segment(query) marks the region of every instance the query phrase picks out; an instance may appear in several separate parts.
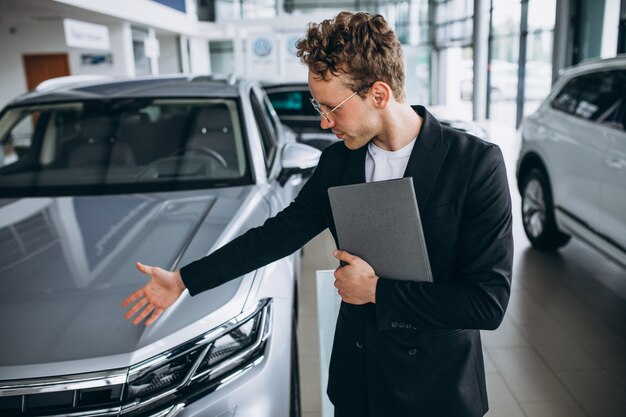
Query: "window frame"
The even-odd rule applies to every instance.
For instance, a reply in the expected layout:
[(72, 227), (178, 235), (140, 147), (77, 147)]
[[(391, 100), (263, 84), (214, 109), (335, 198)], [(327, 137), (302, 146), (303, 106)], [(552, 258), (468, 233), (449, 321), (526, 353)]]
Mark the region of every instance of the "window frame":
[(275, 162), (278, 151), (278, 135), (277, 126), (272, 123), (270, 126), (267, 119), (271, 119), (271, 115), (266, 114), (266, 108), (267, 104), (264, 99), (259, 98), (255, 89), (251, 89), (249, 97), (255, 122), (260, 136), (261, 147), (263, 151), (267, 175), (269, 177)]

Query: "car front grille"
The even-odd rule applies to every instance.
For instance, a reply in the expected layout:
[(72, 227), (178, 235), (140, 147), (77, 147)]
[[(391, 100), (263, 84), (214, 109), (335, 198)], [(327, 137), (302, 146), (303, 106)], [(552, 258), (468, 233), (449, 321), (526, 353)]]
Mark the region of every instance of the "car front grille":
[(73, 415), (86, 417), (94, 415), (103, 416), (117, 416), (120, 411), (120, 403), (125, 386), (127, 369), (99, 373), (72, 375), (60, 378), (39, 379), (14, 383), (5, 380), (0, 387), (0, 416), (32, 416), (63, 415)]
[[(43, 415), (63, 413), (62, 414), (84, 412), (95, 409), (99, 410), (98, 415), (107, 415), (102, 413), (102, 409), (107, 406), (115, 406), (120, 399), (121, 394), (123, 390), (123, 385), (117, 385), (112, 387), (102, 388), (23, 395), (24, 396), (0, 397), (0, 415), (5, 416), (20, 416)], [(114, 416), (118, 414), (119, 407), (110, 410), (110, 415)]]

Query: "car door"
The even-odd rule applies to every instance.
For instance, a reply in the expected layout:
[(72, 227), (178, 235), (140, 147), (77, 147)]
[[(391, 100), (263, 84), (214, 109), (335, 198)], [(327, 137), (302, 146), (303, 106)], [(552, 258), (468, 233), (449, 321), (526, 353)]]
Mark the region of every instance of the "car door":
[(541, 145), (546, 161), (556, 208), (593, 228), (597, 228), (601, 209), (599, 204), (603, 173), (602, 163), (606, 146), (598, 135), (598, 126), (591, 120), (597, 106), (594, 102), (593, 90), (599, 82), (598, 73), (581, 75), (567, 82), (551, 103), (551, 109), (545, 115), (542, 125), (545, 131), (545, 139)]
[(603, 141), (607, 144), (602, 165), (603, 171), (603, 182), (601, 190), (601, 202), (604, 213), (599, 232), (622, 248), (626, 248), (626, 69), (610, 72), (613, 79), (613, 88), (616, 93), (614, 102), (604, 114), (599, 116), (597, 122), (602, 128)]

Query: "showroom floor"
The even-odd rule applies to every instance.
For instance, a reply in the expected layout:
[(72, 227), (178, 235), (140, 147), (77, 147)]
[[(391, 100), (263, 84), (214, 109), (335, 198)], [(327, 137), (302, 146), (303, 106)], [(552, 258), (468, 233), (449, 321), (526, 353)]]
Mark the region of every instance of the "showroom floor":
[[(498, 331), (482, 331), (490, 407), (487, 417), (623, 417), (626, 409), (626, 273), (574, 240), (558, 254), (542, 254), (531, 249), (522, 229), (519, 213), (520, 198), (515, 187), (514, 177), (519, 141), (514, 130), (492, 123), (485, 126), (492, 140), (502, 148), (507, 164), (514, 207), (515, 256), (511, 299), (505, 319)], [(335, 243), (329, 233), (325, 232), (305, 246), (300, 297), (299, 340), (303, 417), (332, 417), (321, 415), (319, 347), (315, 274), (315, 270), (334, 269), (337, 265), (331, 255)]]

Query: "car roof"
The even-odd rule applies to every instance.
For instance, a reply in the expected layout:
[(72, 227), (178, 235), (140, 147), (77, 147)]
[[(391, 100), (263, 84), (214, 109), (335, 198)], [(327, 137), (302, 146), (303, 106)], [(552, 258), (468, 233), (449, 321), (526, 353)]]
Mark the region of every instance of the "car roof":
[(175, 75), (177, 76), (153, 76), (137, 78), (84, 80), (77, 78), (75, 82), (68, 78), (67, 82), (51, 83), (44, 87), (17, 97), (9, 105), (14, 106), (65, 101), (109, 99), (114, 98), (143, 98), (147, 97), (170, 98), (197, 98), (220, 97), (234, 98), (240, 96), (240, 87), (244, 80), (233, 77), (226, 79), (208, 76)]
[(559, 77), (563, 78), (585, 73), (619, 68), (626, 68), (626, 54), (620, 54), (615, 57), (609, 58), (593, 58), (584, 61), (574, 66), (562, 69), (559, 73)]

